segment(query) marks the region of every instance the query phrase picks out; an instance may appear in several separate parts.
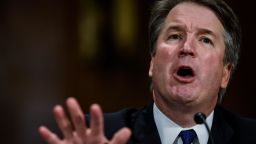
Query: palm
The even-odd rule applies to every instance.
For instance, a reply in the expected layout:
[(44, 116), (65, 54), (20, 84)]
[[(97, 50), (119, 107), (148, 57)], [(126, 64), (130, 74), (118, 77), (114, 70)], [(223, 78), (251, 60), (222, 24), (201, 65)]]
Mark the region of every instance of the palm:
[[(99, 106), (95, 104), (91, 106), (91, 111), (90, 109), (91, 117), (91, 121), (90, 128), (87, 128), (85, 122), (84, 115), (79, 105), (75, 99), (70, 97), (67, 101), (67, 106), (71, 117), (71, 121), (68, 119), (62, 107), (60, 106), (55, 106), (53, 110), (56, 120), (60, 129), (64, 136), (64, 138), (60, 139), (56, 134), (52, 132), (47, 128), (43, 126), (39, 127), (39, 132), (45, 141), (49, 144), (125, 144), (128, 140), (130, 136), (131, 132), (128, 128), (124, 128), (118, 131), (111, 140), (106, 139), (106, 138), (103, 131), (103, 119), (102, 112)], [(74, 128), (72, 128), (72, 123), (73, 125)]]

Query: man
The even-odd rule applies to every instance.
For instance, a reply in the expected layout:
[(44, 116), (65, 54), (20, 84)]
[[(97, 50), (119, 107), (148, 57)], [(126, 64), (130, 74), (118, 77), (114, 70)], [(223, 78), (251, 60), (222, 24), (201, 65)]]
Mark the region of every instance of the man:
[(54, 112), (57, 122), (64, 136), (64, 140), (58, 137), (44, 126), (40, 127), (39, 131), (43, 138), (50, 144), (103, 144), (107, 143), (116, 144), (132, 143), (139, 144), (177, 144), (198, 143), (202, 144), (211, 143), (208, 133), (204, 125), (198, 124), (194, 121), (194, 115), (199, 112), (203, 113), (207, 116), (206, 121), (211, 130), (211, 135), (216, 144), (252, 143), (256, 143), (255, 135), (256, 121), (247, 119), (241, 118), (225, 110), (216, 104), (221, 100), (233, 72), (237, 63), (241, 38), (238, 20), (230, 8), (221, 0), (162, 0), (157, 2), (153, 10), (149, 28), (150, 34), (151, 50), (152, 58), (150, 64), (149, 75), (152, 79), (153, 93), (153, 103), (140, 110), (132, 109), (127, 109), (114, 113), (102, 115), (100, 107), (95, 104), (90, 107), (91, 119), (89, 128), (85, 125), (84, 115), (75, 99), (70, 97), (67, 101), (67, 106), (70, 113), (74, 129), (72, 128), (71, 123), (67, 118), (61, 106), (55, 106)]

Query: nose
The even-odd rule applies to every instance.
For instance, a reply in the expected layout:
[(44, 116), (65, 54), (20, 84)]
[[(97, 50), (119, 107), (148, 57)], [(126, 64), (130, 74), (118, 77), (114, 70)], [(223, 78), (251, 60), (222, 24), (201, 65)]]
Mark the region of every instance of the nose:
[(196, 56), (195, 51), (195, 44), (192, 38), (187, 37), (180, 49), (179, 52), (179, 57), (189, 56), (194, 57)]

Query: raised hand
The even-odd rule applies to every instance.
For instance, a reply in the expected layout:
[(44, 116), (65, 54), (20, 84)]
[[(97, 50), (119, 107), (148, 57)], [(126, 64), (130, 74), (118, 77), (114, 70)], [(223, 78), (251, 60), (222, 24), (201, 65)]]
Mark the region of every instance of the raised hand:
[(131, 134), (131, 131), (127, 128), (123, 128), (118, 131), (113, 137), (112, 140), (109, 140), (105, 137), (104, 132), (103, 115), (100, 106), (96, 104), (93, 104), (90, 108), (91, 120), (90, 124), (90, 128), (87, 128), (84, 114), (81, 109), (77, 101), (73, 98), (68, 98), (66, 102), (67, 107), (71, 117), (71, 121), (68, 119), (62, 107), (63, 106), (58, 105), (54, 107), (53, 112), (58, 125), (64, 137), (65, 138), (61, 139), (54, 133), (50, 131), (47, 127), (43, 126), (39, 127), (39, 132), (44, 140), (49, 144), (123, 144), (127, 143), (128, 140)]

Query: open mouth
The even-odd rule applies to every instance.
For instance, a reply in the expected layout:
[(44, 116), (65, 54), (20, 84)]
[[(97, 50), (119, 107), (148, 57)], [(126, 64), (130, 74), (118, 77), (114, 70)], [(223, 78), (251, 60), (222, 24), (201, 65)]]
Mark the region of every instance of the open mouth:
[(192, 68), (188, 67), (180, 67), (177, 72), (177, 75), (181, 77), (193, 77), (194, 76), (194, 72), (193, 72)]
[(181, 68), (180, 66), (174, 74), (174, 78), (178, 81), (182, 83), (188, 83), (192, 82), (195, 78), (195, 74), (193, 69), (191, 67), (187, 66), (181, 66)]

